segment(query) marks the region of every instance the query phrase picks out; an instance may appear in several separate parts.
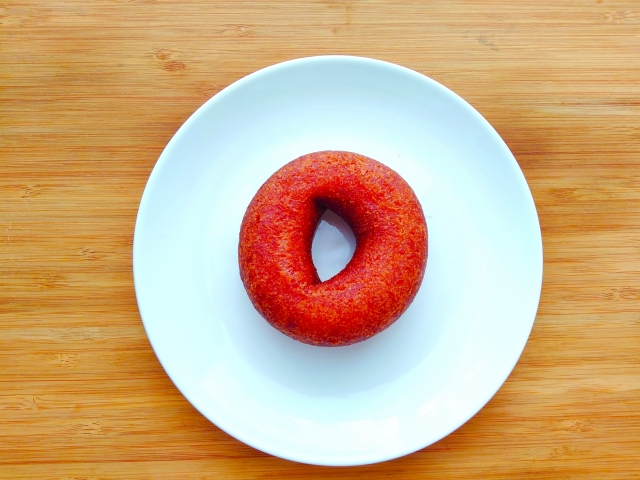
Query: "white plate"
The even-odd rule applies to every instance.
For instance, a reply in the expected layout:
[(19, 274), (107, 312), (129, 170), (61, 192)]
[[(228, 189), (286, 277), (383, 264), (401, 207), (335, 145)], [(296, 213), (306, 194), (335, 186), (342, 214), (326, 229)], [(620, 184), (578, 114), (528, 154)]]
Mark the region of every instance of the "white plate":
[[(542, 245), (538, 218), (527, 183), (509, 149), (485, 119), (461, 98), (431, 79), (400, 66), (365, 58), (330, 56), (293, 60), (253, 73), (220, 92), (190, 117), (168, 144), (152, 172), (142, 198), (136, 223), (133, 257), (136, 294), (145, 329), (158, 358), (177, 387), (202, 414), (231, 435), (260, 450), (294, 461), (325, 465), (356, 465), (382, 461), (408, 454), (436, 442), (466, 422), (496, 393), (516, 364), (534, 322), (542, 282)], [(303, 154), (328, 149), (355, 151), (378, 160), (400, 173), (414, 189), (423, 206), (429, 229), (429, 255), (425, 279), (416, 300), (395, 324), (370, 340), (349, 347), (325, 348), (304, 345), (286, 337), (267, 324), (252, 307), (239, 278), (237, 250), (239, 226), (246, 207), (261, 184), (283, 164)]]

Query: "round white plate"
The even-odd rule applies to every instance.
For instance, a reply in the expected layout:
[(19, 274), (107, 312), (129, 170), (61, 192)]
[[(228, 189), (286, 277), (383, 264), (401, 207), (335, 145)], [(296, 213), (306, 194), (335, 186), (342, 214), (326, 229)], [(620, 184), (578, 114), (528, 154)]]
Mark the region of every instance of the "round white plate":
[[(538, 217), (525, 178), (504, 142), (484, 118), (461, 98), (436, 82), (414, 71), (381, 61), (355, 57), (329, 56), (293, 60), (258, 71), (227, 87), (197, 110), (174, 135), (154, 167), (141, 201), (135, 231), (133, 262), (136, 294), (145, 329), (158, 358), (177, 387), (202, 414), (231, 435), (260, 450), (294, 461), (325, 465), (357, 465), (383, 461), (407, 454), (434, 443), (462, 425), (490, 400), (509, 375), (524, 348), (536, 314), (542, 279), (542, 245)], [(411, 184), (423, 206), (429, 229), (429, 254), (425, 279), (413, 304), (393, 326), (371, 339), (349, 347), (325, 348), (301, 344), (274, 330), (253, 308), (240, 281), (237, 260), (238, 232), (245, 209), (260, 185), (279, 167), (302, 154), (327, 149), (352, 151), (377, 159), (401, 174)]]

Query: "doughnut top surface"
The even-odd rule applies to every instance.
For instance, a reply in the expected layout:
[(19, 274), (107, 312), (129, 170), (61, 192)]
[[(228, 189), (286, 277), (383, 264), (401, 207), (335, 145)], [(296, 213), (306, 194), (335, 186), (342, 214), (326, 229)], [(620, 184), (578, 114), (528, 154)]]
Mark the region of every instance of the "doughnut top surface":
[[(413, 300), (423, 279), (427, 258), (427, 226), (421, 206), (411, 187), (395, 171), (372, 159), (355, 153), (339, 151), (323, 151), (302, 156), (279, 169), (260, 188), (250, 203), (241, 225), (239, 247), (239, 262), (241, 278), (250, 299), (257, 310), (271, 325), (290, 337), (305, 343), (322, 346), (342, 346), (365, 340), (385, 329), (398, 319)], [(311, 247), (314, 234), (325, 209), (330, 209), (342, 217), (352, 228), (357, 244), (352, 260), (335, 276), (323, 282), (319, 278), (312, 260)]]

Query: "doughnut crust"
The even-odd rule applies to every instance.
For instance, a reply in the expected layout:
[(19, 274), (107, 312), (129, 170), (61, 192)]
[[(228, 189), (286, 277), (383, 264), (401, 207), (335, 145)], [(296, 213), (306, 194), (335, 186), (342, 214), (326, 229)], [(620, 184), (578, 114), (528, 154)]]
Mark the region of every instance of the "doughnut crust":
[[(411, 187), (394, 171), (373, 159), (354, 153), (339, 151), (323, 151), (302, 156), (282, 167), (263, 184), (252, 200), (243, 218), (239, 239), (239, 263), (241, 279), (251, 301), (259, 313), (273, 326), (290, 337), (305, 343), (320, 346), (343, 346), (362, 341), (384, 330), (400, 317), (416, 296), (426, 269), (428, 236), (426, 221), (420, 204)], [(312, 260), (311, 245), (320, 218), (326, 209), (330, 209), (342, 217), (351, 227), (357, 241), (353, 257), (343, 270), (323, 283), (319, 278)]]

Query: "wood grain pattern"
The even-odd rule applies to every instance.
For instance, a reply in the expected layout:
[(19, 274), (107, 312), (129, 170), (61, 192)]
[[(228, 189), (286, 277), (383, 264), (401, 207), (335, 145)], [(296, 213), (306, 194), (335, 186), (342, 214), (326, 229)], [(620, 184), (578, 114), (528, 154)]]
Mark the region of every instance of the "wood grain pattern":
[[(636, 478), (640, 476), (640, 6), (637, 1), (545, 1), (296, 0), (195, 2), (174, 0), (6, 1), (0, 8), (0, 477), (49, 479), (270, 478)], [(145, 336), (135, 301), (131, 269), (132, 235), (139, 199), (153, 165), (173, 133), (196, 108), (226, 85), (261, 67), (292, 58), (327, 53), (362, 55), (395, 62), (429, 75), (463, 96), (493, 124), (515, 154), (530, 184), (540, 215), (545, 252), (545, 277), (538, 317), (525, 352), (506, 384), (480, 413), (451, 436), (413, 455), (378, 465), (335, 469), (301, 465), (268, 456), (238, 442), (207, 422), (177, 391), (160, 366)]]

